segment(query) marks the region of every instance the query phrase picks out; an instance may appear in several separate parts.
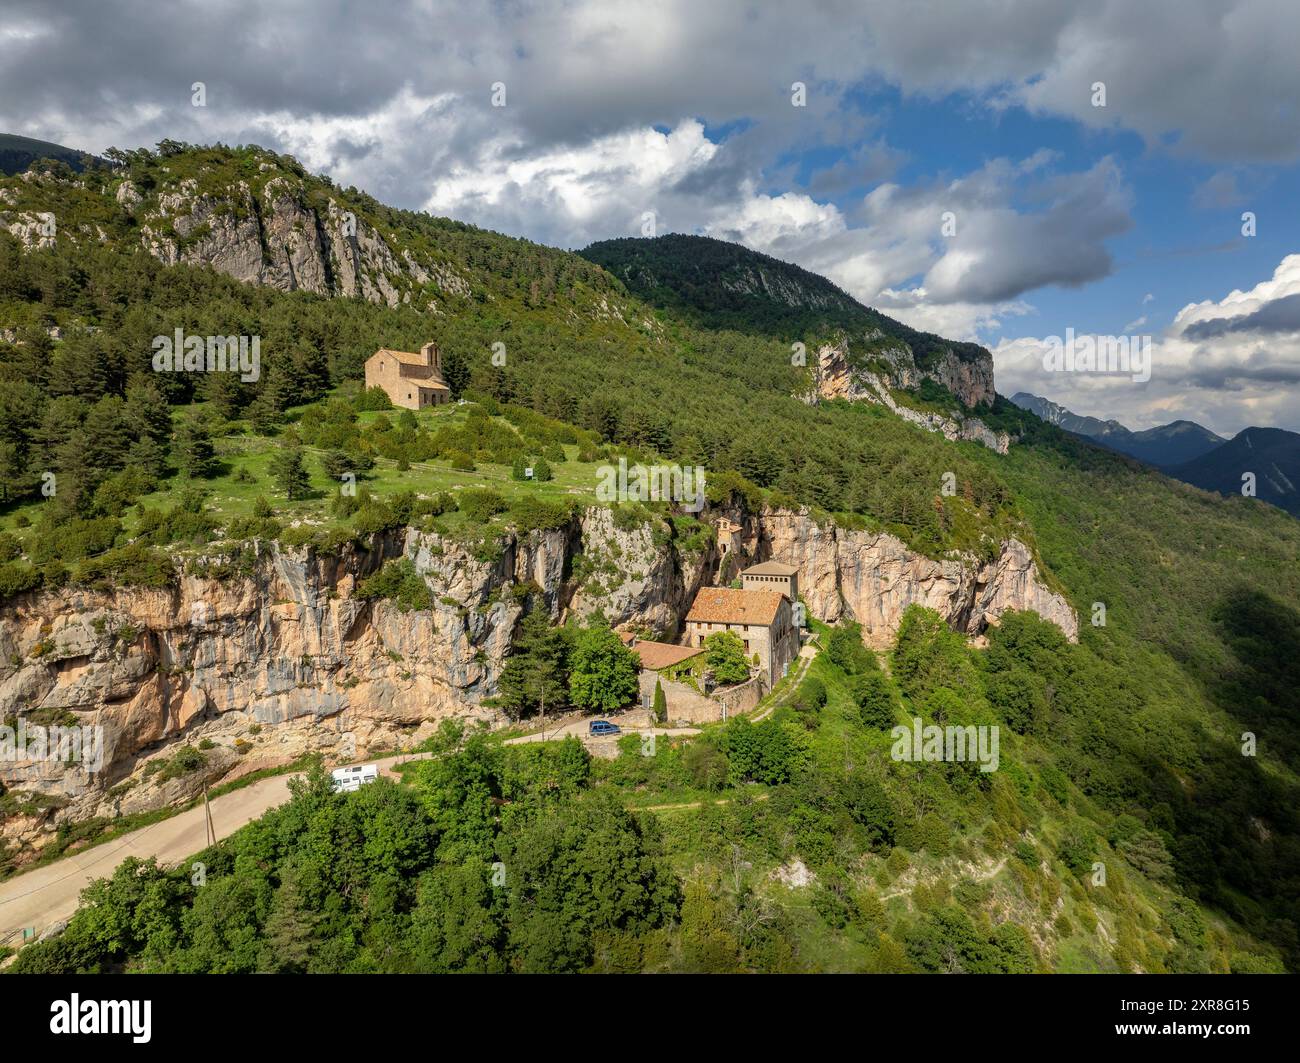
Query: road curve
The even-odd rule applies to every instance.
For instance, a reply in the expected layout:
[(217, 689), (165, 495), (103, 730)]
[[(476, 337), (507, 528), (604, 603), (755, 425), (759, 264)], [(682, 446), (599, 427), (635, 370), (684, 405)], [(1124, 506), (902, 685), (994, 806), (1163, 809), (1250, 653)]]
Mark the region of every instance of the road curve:
[[(48, 926), (71, 917), (77, 908), (81, 891), (94, 880), (110, 876), (124, 859), (156, 857), (161, 864), (175, 865), (207, 847), (204, 807), (201, 803), (194, 808), (19, 875), (0, 884), (0, 944), (17, 945), (24, 928), (34, 928), (38, 934)], [(269, 777), (211, 800), (211, 814), (218, 840), (226, 837), (289, 799), (289, 781), (302, 775), (298, 773)], [(363, 762), (378, 764), (383, 775), (395, 775), (395, 766), (405, 761), (428, 758), (431, 754), (405, 754)]]

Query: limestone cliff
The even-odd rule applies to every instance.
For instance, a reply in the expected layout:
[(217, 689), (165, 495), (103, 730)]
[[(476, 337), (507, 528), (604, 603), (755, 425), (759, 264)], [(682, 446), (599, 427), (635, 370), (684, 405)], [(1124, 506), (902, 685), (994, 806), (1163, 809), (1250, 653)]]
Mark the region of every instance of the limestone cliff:
[(915, 603), (938, 611), (954, 629), (978, 637), (1007, 610), (1032, 610), (1060, 627), (1070, 641), (1077, 641), (1077, 616), (1067, 600), (1045, 584), (1027, 547), (1014, 538), (1003, 543), (997, 559), (984, 562), (969, 556), (933, 560), (909, 550), (903, 542), (890, 534), (840, 529), (830, 524), (818, 524), (807, 512), (769, 511), (751, 524), (743, 548), (753, 560), (773, 559), (799, 567), (799, 591), (812, 616), (833, 624), (843, 617), (861, 622), (866, 641), (879, 648), (891, 645), (906, 607)]
[(871, 354), (869, 359), (855, 357), (852, 340), (844, 339), (835, 344), (824, 344), (818, 351), (814, 372), (816, 385), (812, 399), (843, 399), (881, 404), (900, 417), (927, 430), (939, 432), (949, 439), (975, 441), (1000, 453), (1006, 453), (1011, 439), (1006, 433), (994, 433), (979, 418), (960, 410), (944, 413), (915, 409), (897, 400), (893, 390), (917, 388), (927, 378), (943, 385), (967, 407), (992, 402), (995, 397), (991, 359), (976, 361), (964, 360), (949, 352), (924, 369), (918, 367), (905, 343), (888, 341), (884, 334), (877, 332), (864, 337)]
[[(214, 192), (201, 192), (193, 178), (182, 181), (177, 189), (144, 201), (128, 179), (123, 181), (115, 194), (118, 201), (131, 208), (139, 225), (141, 246), (165, 264), (207, 265), (238, 280), (290, 291), (301, 290), (324, 295), (356, 296), (393, 306), (410, 299), (412, 289), (430, 285), (436, 290), (462, 296), (470, 294), (469, 282), (448, 266), (419, 259), (407, 249), (399, 257), (372, 224), (342, 209), (333, 197), (321, 204), (311, 202), (302, 183), (294, 175), (277, 173), (257, 188), (243, 180)], [(437, 309), (436, 299), (425, 308)]]
[[(0, 823), (0, 840), (34, 852), (62, 822), (142, 811), (186, 801), (210, 785), (317, 752), (334, 762), (418, 743), (450, 716), (500, 723), (483, 699), (494, 692), (518, 622), (528, 602), (558, 620), (601, 612), (616, 627), (673, 637), (699, 586), (727, 579), (751, 561), (775, 558), (799, 566), (801, 592), (813, 616), (829, 622), (855, 617), (874, 646), (890, 642), (906, 606), (915, 602), (937, 609), (958, 630), (977, 636), (1006, 609), (1035, 609), (1075, 638), (1076, 620), (1067, 602), (1043, 584), (1026, 547), (1011, 540), (993, 563), (922, 558), (894, 537), (819, 526), (806, 512), (705, 513), (710, 523), (729, 529), (725, 539), (695, 536), (688, 552), (666, 521), (624, 521), (608, 508), (591, 507), (562, 529), (521, 535), (505, 531), (487, 553), (417, 529), (380, 536), (332, 555), (262, 543), (246, 573), (221, 580), (185, 575), (173, 589), (59, 590), (18, 596), (0, 607), (0, 716), (6, 724), (85, 726), (102, 729), (102, 765), (93, 775), (78, 764), (0, 760), (0, 780), (8, 789), (47, 795), (48, 809)], [(431, 609), (402, 611), (395, 603), (358, 596), (358, 582), (398, 556), (409, 559), (430, 590)], [(201, 752), (202, 766), (171, 770), (183, 746)]]

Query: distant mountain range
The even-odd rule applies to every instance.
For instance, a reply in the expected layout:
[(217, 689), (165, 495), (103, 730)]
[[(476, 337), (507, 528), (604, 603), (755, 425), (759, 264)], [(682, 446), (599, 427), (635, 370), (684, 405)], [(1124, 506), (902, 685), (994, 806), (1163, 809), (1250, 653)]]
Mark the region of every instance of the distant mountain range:
[(1193, 422), (1182, 420), (1135, 433), (1117, 421), (1078, 415), (1051, 400), (1020, 391), (1011, 397), (1011, 401), (1042, 419), (1072, 433), (1084, 436), (1107, 447), (1161, 468), (1189, 462), (1226, 442), (1224, 438)]
[(1240, 495), (1247, 472), (1254, 475), (1256, 497), (1300, 517), (1300, 434), (1276, 428), (1246, 428), (1228, 441), (1194, 422), (1180, 420), (1135, 433), (1116, 421), (1077, 415), (1055, 402), (1020, 391), (1010, 401), (1062, 429), (1160, 468), (1167, 475), (1198, 487), (1228, 495)]

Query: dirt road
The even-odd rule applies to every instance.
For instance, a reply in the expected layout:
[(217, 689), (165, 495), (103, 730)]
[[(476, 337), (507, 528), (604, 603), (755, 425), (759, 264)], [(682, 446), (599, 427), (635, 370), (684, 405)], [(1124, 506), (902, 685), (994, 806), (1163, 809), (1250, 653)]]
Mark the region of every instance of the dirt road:
[[(24, 928), (35, 928), (37, 934), (53, 923), (70, 918), (77, 908), (81, 889), (96, 879), (110, 876), (119, 864), (129, 856), (155, 857), (163, 864), (174, 865), (207, 847), (204, 808), (200, 806), (0, 883), (0, 944), (18, 944)], [(265, 779), (210, 801), (211, 814), (218, 839), (224, 838), (289, 799), (289, 781), (297, 775), (284, 775)], [(405, 761), (427, 758), (430, 754), (407, 754), (365, 762), (378, 764), (383, 774), (393, 776), (395, 766)]]

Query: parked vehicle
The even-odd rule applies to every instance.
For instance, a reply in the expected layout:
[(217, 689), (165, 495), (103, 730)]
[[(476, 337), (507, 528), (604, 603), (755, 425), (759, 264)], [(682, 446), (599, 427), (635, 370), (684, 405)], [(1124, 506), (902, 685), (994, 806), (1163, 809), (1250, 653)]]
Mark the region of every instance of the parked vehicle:
[(378, 766), (373, 764), (336, 769), (332, 772), (333, 788), (334, 792), (354, 792), (363, 785), (376, 781), (378, 777)]
[(593, 736), (603, 736), (621, 734), (621, 728), (614, 724), (604, 720), (599, 720), (590, 722), (589, 732)]

